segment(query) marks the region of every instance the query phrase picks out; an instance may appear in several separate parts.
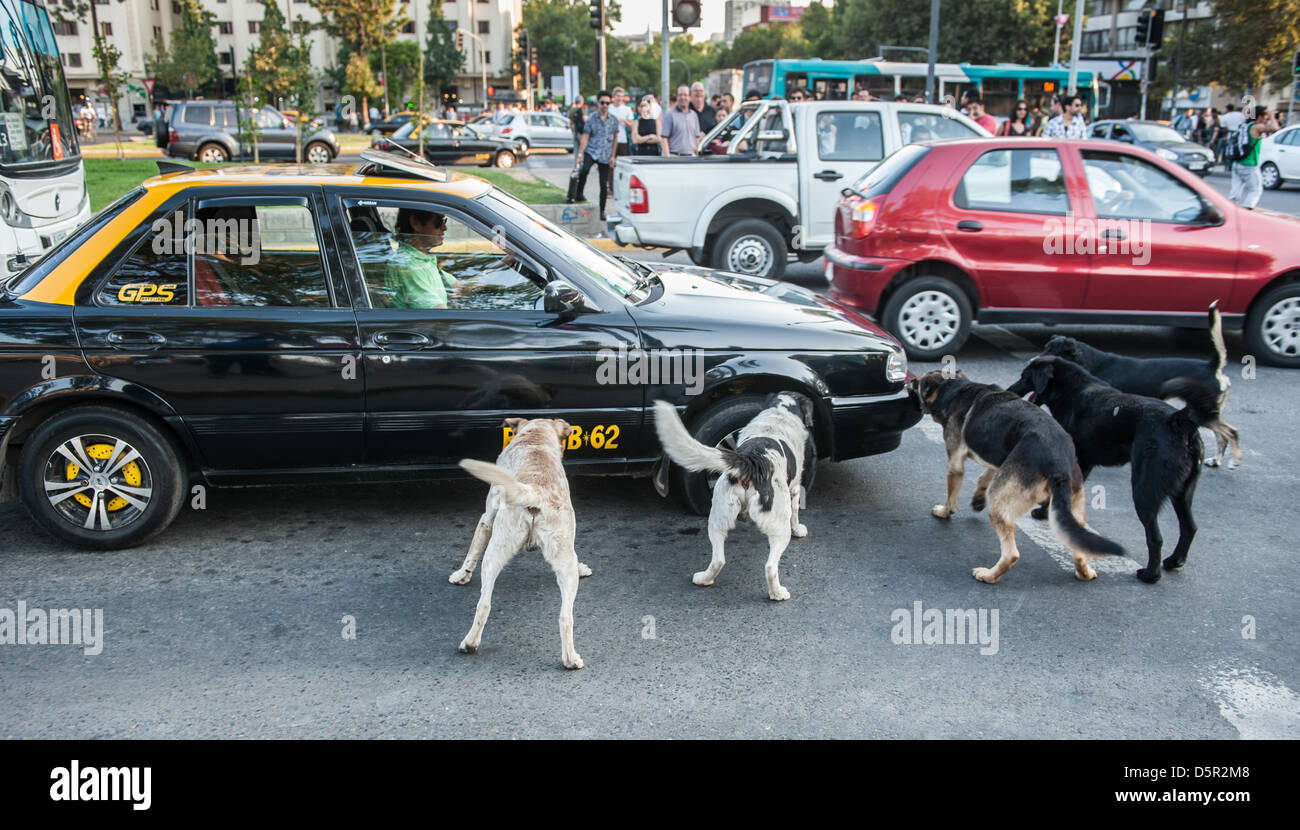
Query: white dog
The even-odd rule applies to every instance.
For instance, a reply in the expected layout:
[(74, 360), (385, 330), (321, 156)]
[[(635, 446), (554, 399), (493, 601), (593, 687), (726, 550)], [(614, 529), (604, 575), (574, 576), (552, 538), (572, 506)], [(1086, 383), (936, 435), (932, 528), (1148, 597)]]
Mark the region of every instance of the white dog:
[(573, 609), (579, 578), (592, 574), (590, 568), (579, 562), (574, 548), (575, 518), (561, 456), (572, 427), (563, 420), (510, 418), (504, 423), (516, 433), (495, 464), (469, 459), (459, 462), (470, 474), (492, 485), (463, 565), (448, 578), (453, 584), (467, 584), (480, 557), (486, 552), (482, 571), (481, 592), (472, 626), (459, 647), (464, 654), (477, 652), (490, 609), (494, 583), (502, 569), (520, 549), (539, 550), (554, 570), (561, 593), (559, 622), (563, 665), (569, 669), (582, 669), (584, 664), (573, 645)]
[(804, 473), (816, 462), (815, 443), (809, 431), (813, 421), (813, 404), (805, 395), (784, 392), (771, 395), (765, 408), (741, 432), (736, 450), (708, 447), (692, 437), (669, 402), (656, 401), (656, 429), (665, 452), (676, 463), (691, 471), (706, 471), (720, 473), (714, 488), (708, 527), (713, 559), (706, 570), (693, 574), (694, 584), (710, 587), (725, 563), (724, 544), (738, 517), (748, 517), (769, 539), (769, 553), (765, 570), (769, 598), (778, 601), (789, 599), (789, 591), (779, 583), (779, 562), (792, 536), (805, 537), (808, 529), (799, 522), (799, 508), (805, 506)]

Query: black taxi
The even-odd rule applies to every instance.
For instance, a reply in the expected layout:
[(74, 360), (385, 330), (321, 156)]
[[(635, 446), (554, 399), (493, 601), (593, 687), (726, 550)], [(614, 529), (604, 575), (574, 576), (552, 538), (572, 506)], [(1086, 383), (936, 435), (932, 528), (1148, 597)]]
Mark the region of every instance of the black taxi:
[[(562, 417), (574, 425), (565, 464), (575, 474), (649, 474), (661, 454), (647, 411), (656, 398), (673, 401), (700, 440), (723, 445), (755, 414), (770, 391), (798, 390), (815, 401), (818, 455), (838, 460), (889, 451), (920, 417), (899, 345), (862, 316), (797, 286), (693, 268), (646, 265), (600, 251), (483, 180), (383, 152), (367, 151), (358, 165), (228, 166), (199, 170), (172, 164), (93, 218), (47, 255), (0, 285), (0, 501), (20, 496), (39, 525), (69, 543), (105, 549), (135, 544), (167, 527), (192, 487), (416, 479), (460, 475), (459, 458), (494, 458), (509, 438), (505, 417)], [(708, 511), (708, 484), (703, 476), (669, 469), (657, 479), (661, 493), (675, 488), (691, 509)], [(442, 303), (421, 300), (412, 283), (440, 296)], [(417, 230), (431, 244), (417, 249), (407, 236)]]

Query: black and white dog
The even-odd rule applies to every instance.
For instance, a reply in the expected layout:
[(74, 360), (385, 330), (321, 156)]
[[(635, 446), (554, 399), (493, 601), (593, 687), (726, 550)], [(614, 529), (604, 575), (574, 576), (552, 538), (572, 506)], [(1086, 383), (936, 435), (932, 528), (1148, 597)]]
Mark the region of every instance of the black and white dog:
[(783, 392), (770, 395), (766, 407), (740, 431), (736, 450), (710, 447), (696, 440), (688, 431), (672, 405), (664, 401), (655, 401), (656, 429), (664, 450), (674, 462), (691, 471), (720, 473), (714, 488), (708, 527), (713, 556), (708, 568), (693, 575), (695, 585), (711, 586), (725, 563), (724, 546), (728, 533), (734, 528), (738, 517), (748, 517), (769, 539), (769, 552), (765, 570), (769, 598), (778, 602), (791, 596), (778, 580), (779, 562), (792, 537), (806, 537), (807, 529), (799, 520), (805, 469), (815, 463), (815, 442), (810, 432), (814, 413), (812, 401), (802, 394)]
[(1171, 380), (1182, 378), (1197, 382), (1214, 393), (1216, 401), (1212, 418), (1203, 425), (1214, 433), (1218, 442), (1217, 454), (1205, 462), (1207, 466), (1219, 466), (1223, 462), (1227, 447), (1231, 443), (1233, 454), (1232, 468), (1238, 466), (1241, 461), (1238, 430), (1221, 419), (1230, 388), (1230, 379), (1224, 371), (1227, 359), (1226, 349), (1223, 338), (1221, 317), (1216, 300), (1209, 308), (1209, 333), (1214, 356), (1204, 360), (1189, 358), (1136, 358), (1105, 352), (1068, 337), (1053, 336), (1046, 345), (1042, 354), (1062, 357), (1078, 365), (1095, 377), (1123, 392), (1155, 398), (1161, 397), (1164, 385)]
[[(1202, 462), (1203, 447), (1197, 430), (1216, 414), (1213, 391), (1195, 381), (1180, 378), (1169, 381), (1160, 389), (1161, 397), (1181, 397), (1188, 405), (1179, 411), (1158, 398), (1126, 393), (1106, 384), (1069, 360), (1054, 356), (1038, 356), (1026, 366), (1020, 379), (1007, 390), (1018, 396), (1033, 392), (1037, 403), (1044, 404), (1073, 441), (1084, 479), (1094, 467), (1131, 465), (1132, 498), (1139, 518), (1144, 526), (1148, 550), (1148, 566), (1137, 571), (1137, 577), (1150, 585), (1160, 579), (1162, 537), (1157, 519), (1164, 502), (1172, 503), (1179, 525), (1179, 538), (1172, 554), (1163, 562), (1166, 570), (1182, 567), (1197, 529), (1192, 513), (1192, 501)], [(1035, 517), (1045, 512), (1041, 505)]]

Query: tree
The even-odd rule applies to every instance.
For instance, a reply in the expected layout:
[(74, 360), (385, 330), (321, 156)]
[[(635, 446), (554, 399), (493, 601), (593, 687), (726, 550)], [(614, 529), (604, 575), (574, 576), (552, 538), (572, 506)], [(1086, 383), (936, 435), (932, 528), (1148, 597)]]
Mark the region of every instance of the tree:
[(361, 98), (362, 104), (362, 111), (360, 122), (364, 124), (368, 123), (369, 114), (368, 103), (369, 99), (378, 96), (380, 91), (368, 60), (358, 52), (354, 52), (351, 56), (345, 70), (345, 83), (344, 87), (352, 96)]
[[(1050, 63), (1055, 32), (1052, 20), (1057, 5), (1051, 0), (945, 0), (942, 4), (937, 57), (942, 62), (985, 64), (1013, 62), (1042, 66)], [(875, 56), (880, 45), (925, 47), (928, 43), (929, 4), (908, 0), (837, 0), (832, 15), (835, 49), (839, 57), (852, 60)], [(924, 60), (920, 53), (889, 56), (901, 60)], [(1067, 54), (1064, 39), (1061, 50)]]
[[(595, 94), (600, 77), (595, 73), (594, 56), (597, 32), (589, 26), (589, 7), (586, 0), (530, 0), (523, 5), (522, 22), (516, 32), (516, 39), (521, 29), (528, 29), (530, 45), (538, 52), (539, 79), (562, 74), (562, 67), (571, 61), (580, 67), (579, 76), (583, 94)], [(614, 57), (627, 54), (626, 44), (610, 36), (607, 40), (607, 62), (609, 82), (613, 87), (623, 67)], [(606, 30), (612, 30), (614, 24), (621, 20), (621, 6), (614, 0), (606, 0)], [(526, 72), (524, 58), (516, 49), (514, 65), (517, 75)]]
[[(1179, 85), (1185, 88), (1214, 83), (1243, 92), (1248, 88), (1258, 94), (1266, 83), (1278, 88), (1290, 89), (1293, 57), (1300, 38), (1300, 3), (1295, 0), (1274, 0), (1270, 2), (1255, 0), (1212, 0), (1213, 17), (1188, 26)], [(1167, 72), (1175, 50), (1178, 25), (1168, 25), (1165, 30), (1167, 38), (1163, 52)]]
[(839, 58), (831, 13), (821, 2), (814, 1), (805, 10), (798, 23), (803, 39), (807, 46), (807, 57), (819, 57), (825, 59), (834, 59)]
[(264, 13), (258, 36), (257, 46), (250, 51), (248, 62), (256, 76), (257, 90), (269, 102), (275, 105), (283, 98), (288, 98), (297, 89), (299, 76), (304, 67), (296, 64), (297, 54), (288, 26), (276, 0), (263, 0)]
[(93, 49), (99, 72), (99, 81), (109, 98), (112, 105), (114, 138), (118, 160), (124, 159), (121, 143), (121, 125), (118, 104), (122, 89), (129, 81), (129, 74), (120, 70), (119, 63), (122, 53), (116, 46), (106, 41), (97, 30)]
[(180, 0), (182, 8), (181, 25), (173, 34), (169, 49), (160, 36), (154, 43), (156, 77), (169, 89), (184, 89), (188, 98), (193, 98), (197, 91), (215, 84), (220, 76), (216, 46), (211, 29), (216, 23), (215, 15), (202, 7), (198, 0)]
[(423, 80), (430, 88), (440, 93), (443, 87), (452, 86), (464, 64), (464, 54), (456, 49), (454, 32), (445, 19), (442, 12), (442, 0), (430, 0), (430, 13), (428, 18)]
[[(387, 46), (395, 40), (397, 35), (409, 20), (398, 6), (398, 0), (309, 0), (311, 5), (321, 14), (324, 27), (327, 32), (367, 57), (377, 49), (380, 53), (381, 67), (385, 68)], [(362, 103), (363, 109), (368, 114), (370, 96), (365, 96)], [(373, 86), (375, 97), (379, 94), (378, 88)]]

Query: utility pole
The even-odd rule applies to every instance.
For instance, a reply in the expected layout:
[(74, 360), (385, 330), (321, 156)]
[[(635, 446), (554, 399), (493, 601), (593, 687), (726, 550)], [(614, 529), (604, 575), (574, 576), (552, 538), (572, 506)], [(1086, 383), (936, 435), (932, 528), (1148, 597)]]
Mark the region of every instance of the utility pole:
[(1059, 56), (1060, 38), (1063, 25), (1060, 21), (1061, 16), (1063, 12), (1063, 0), (1058, 0), (1058, 13), (1055, 19), (1056, 26), (1054, 52), (1052, 66), (1059, 66)]
[(936, 62), (940, 11), (940, 0), (931, 0), (931, 11), (928, 50), (928, 62), (926, 84), (926, 99), (929, 104), (936, 104), (935, 66)]
[(1171, 95), (1171, 115), (1176, 112), (1183, 56), (1183, 50), (1187, 21), (1186, 1), (1182, 6), (1177, 50)]
[(669, 32), (669, 0), (663, 0), (662, 7), (661, 50), (661, 91), (660, 102), (661, 110), (666, 110), (669, 105), (670, 71)]
[(1068, 95), (1077, 94), (1078, 65), (1080, 54), (1082, 34), (1082, 26), (1084, 11), (1084, 0), (1077, 0), (1073, 32), (1070, 69), (1068, 83)]

